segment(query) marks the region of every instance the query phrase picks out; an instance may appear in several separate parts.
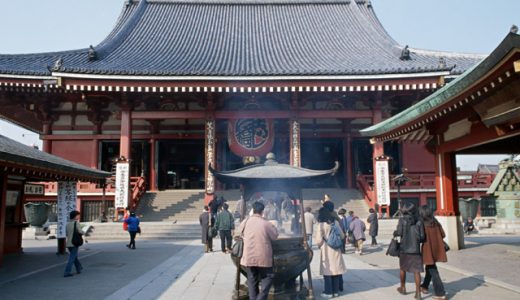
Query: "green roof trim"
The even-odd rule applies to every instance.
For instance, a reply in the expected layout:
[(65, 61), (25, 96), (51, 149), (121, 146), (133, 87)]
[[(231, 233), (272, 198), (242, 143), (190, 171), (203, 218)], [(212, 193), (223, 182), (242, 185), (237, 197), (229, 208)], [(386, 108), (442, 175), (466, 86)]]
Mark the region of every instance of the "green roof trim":
[(427, 114), (440, 106), (447, 103), (458, 95), (462, 93), (491, 70), (515, 48), (520, 48), (520, 34), (509, 33), (493, 52), (489, 56), (445, 86), (416, 104), (397, 114), (379, 123), (359, 131), (362, 136), (368, 136), (372, 137), (384, 135), (398, 128), (402, 127)]

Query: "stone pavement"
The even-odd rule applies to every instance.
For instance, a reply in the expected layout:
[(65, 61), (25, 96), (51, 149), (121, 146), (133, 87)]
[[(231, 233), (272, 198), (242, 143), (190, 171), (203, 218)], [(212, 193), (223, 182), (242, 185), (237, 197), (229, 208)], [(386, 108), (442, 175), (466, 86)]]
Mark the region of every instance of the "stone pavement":
[[(55, 256), (56, 241), (39, 240), (23, 241), (26, 254), (19, 256), (9, 256), (0, 272), (0, 299), (47, 299), (70, 298), (64, 295), (74, 295), (75, 299), (187, 299), (191, 300), (204, 299), (231, 299), (234, 280), (235, 269), (228, 255), (218, 252), (203, 255), (200, 241), (137, 241), (138, 250), (130, 250), (125, 247), (123, 242), (114, 242), (92, 241), (80, 250), (80, 259), (85, 269), (83, 273), (69, 278), (62, 277), (66, 256)], [(344, 255), (348, 270), (344, 276), (345, 286), (345, 294), (335, 299), (413, 299), (413, 285), (410, 280), (407, 285), (409, 296), (401, 296), (395, 290), (398, 285), (398, 263), (396, 259), (387, 257), (382, 254), (384, 248), (369, 248), (366, 255), (360, 256), (350, 254)], [(450, 299), (520, 299), (520, 284), (512, 284), (497, 280), (493, 284), (483, 275), (468, 276), (471, 272), (455, 266), (440, 268)], [(319, 253), (316, 249), (311, 268), (316, 299), (322, 299), (319, 295), (324, 287), (318, 268), (318, 257)], [(431, 299), (430, 295), (423, 299)]]

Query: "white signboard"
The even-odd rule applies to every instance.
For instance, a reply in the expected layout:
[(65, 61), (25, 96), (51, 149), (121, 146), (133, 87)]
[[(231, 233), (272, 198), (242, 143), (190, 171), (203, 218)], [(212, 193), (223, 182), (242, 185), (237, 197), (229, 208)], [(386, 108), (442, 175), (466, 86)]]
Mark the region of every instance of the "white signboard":
[(66, 238), (66, 225), (70, 218), (70, 212), (76, 209), (76, 199), (77, 193), (76, 186), (76, 182), (69, 182), (59, 181), (58, 184), (57, 207), (57, 238)]
[(25, 184), (24, 189), (24, 194), (27, 195), (44, 195), (44, 185), (42, 184)]
[(117, 164), (116, 172), (115, 191), (115, 208), (125, 208), (128, 206), (129, 186), (129, 162), (121, 162)]
[(376, 162), (376, 181), (377, 203), (380, 205), (390, 205), (390, 186), (389, 177), (388, 160), (380, 160)]

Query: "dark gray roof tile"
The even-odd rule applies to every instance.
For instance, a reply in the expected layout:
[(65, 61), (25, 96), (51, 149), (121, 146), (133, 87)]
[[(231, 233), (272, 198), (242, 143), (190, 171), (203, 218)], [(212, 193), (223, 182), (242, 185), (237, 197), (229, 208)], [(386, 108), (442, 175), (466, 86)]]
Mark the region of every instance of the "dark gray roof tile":
[[(266, 1), (248, 0), (148, 0), (142, 0), (125, 6), (114, 28), (104, 41), (94, 47), (98, 59), (88, 61), (88, 49), (64, 52), (10, 56), (0, 55), (0, 74), (25, 74), (46, 75), (50, 74), (46, 67), (61, 57), (64, 65), (57, 71), (73, 73), (127, 75), (211, 76), (362, 75), (448, 71), (459, 73), (481, 60), (484, 56), (418, 50), (411, 48), (411, 60), (401, 60), (400, 55), (403, 47), (393, 40), (381, 25), (368, 1), (328, 0), (270, 0)], [(439, 66), (439, 56), (445, 56), (445, 67)]]

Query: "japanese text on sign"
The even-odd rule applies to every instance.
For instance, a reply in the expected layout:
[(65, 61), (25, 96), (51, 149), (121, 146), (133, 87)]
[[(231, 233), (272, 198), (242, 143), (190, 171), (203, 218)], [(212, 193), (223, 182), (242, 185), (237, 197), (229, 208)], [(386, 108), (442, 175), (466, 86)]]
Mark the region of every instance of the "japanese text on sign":
[(115, 208), (125, 208), (128, 206), (129, 186), (129, 162), (121, 162), (117, 164), (116, 172), (115, 191)]
[(389, 179), (388, 160), (380, 160), (376, 162), (376, 180), (377, 202), (380, 205), (390, 205), (390, 188)]
[(66, 238), (66, 225), (69, 219), (70, 212), (76, 209), (76, 199), (77, 193), (76, 182), (63, 182), (58, 182), (57, 211), (57, 238)]

